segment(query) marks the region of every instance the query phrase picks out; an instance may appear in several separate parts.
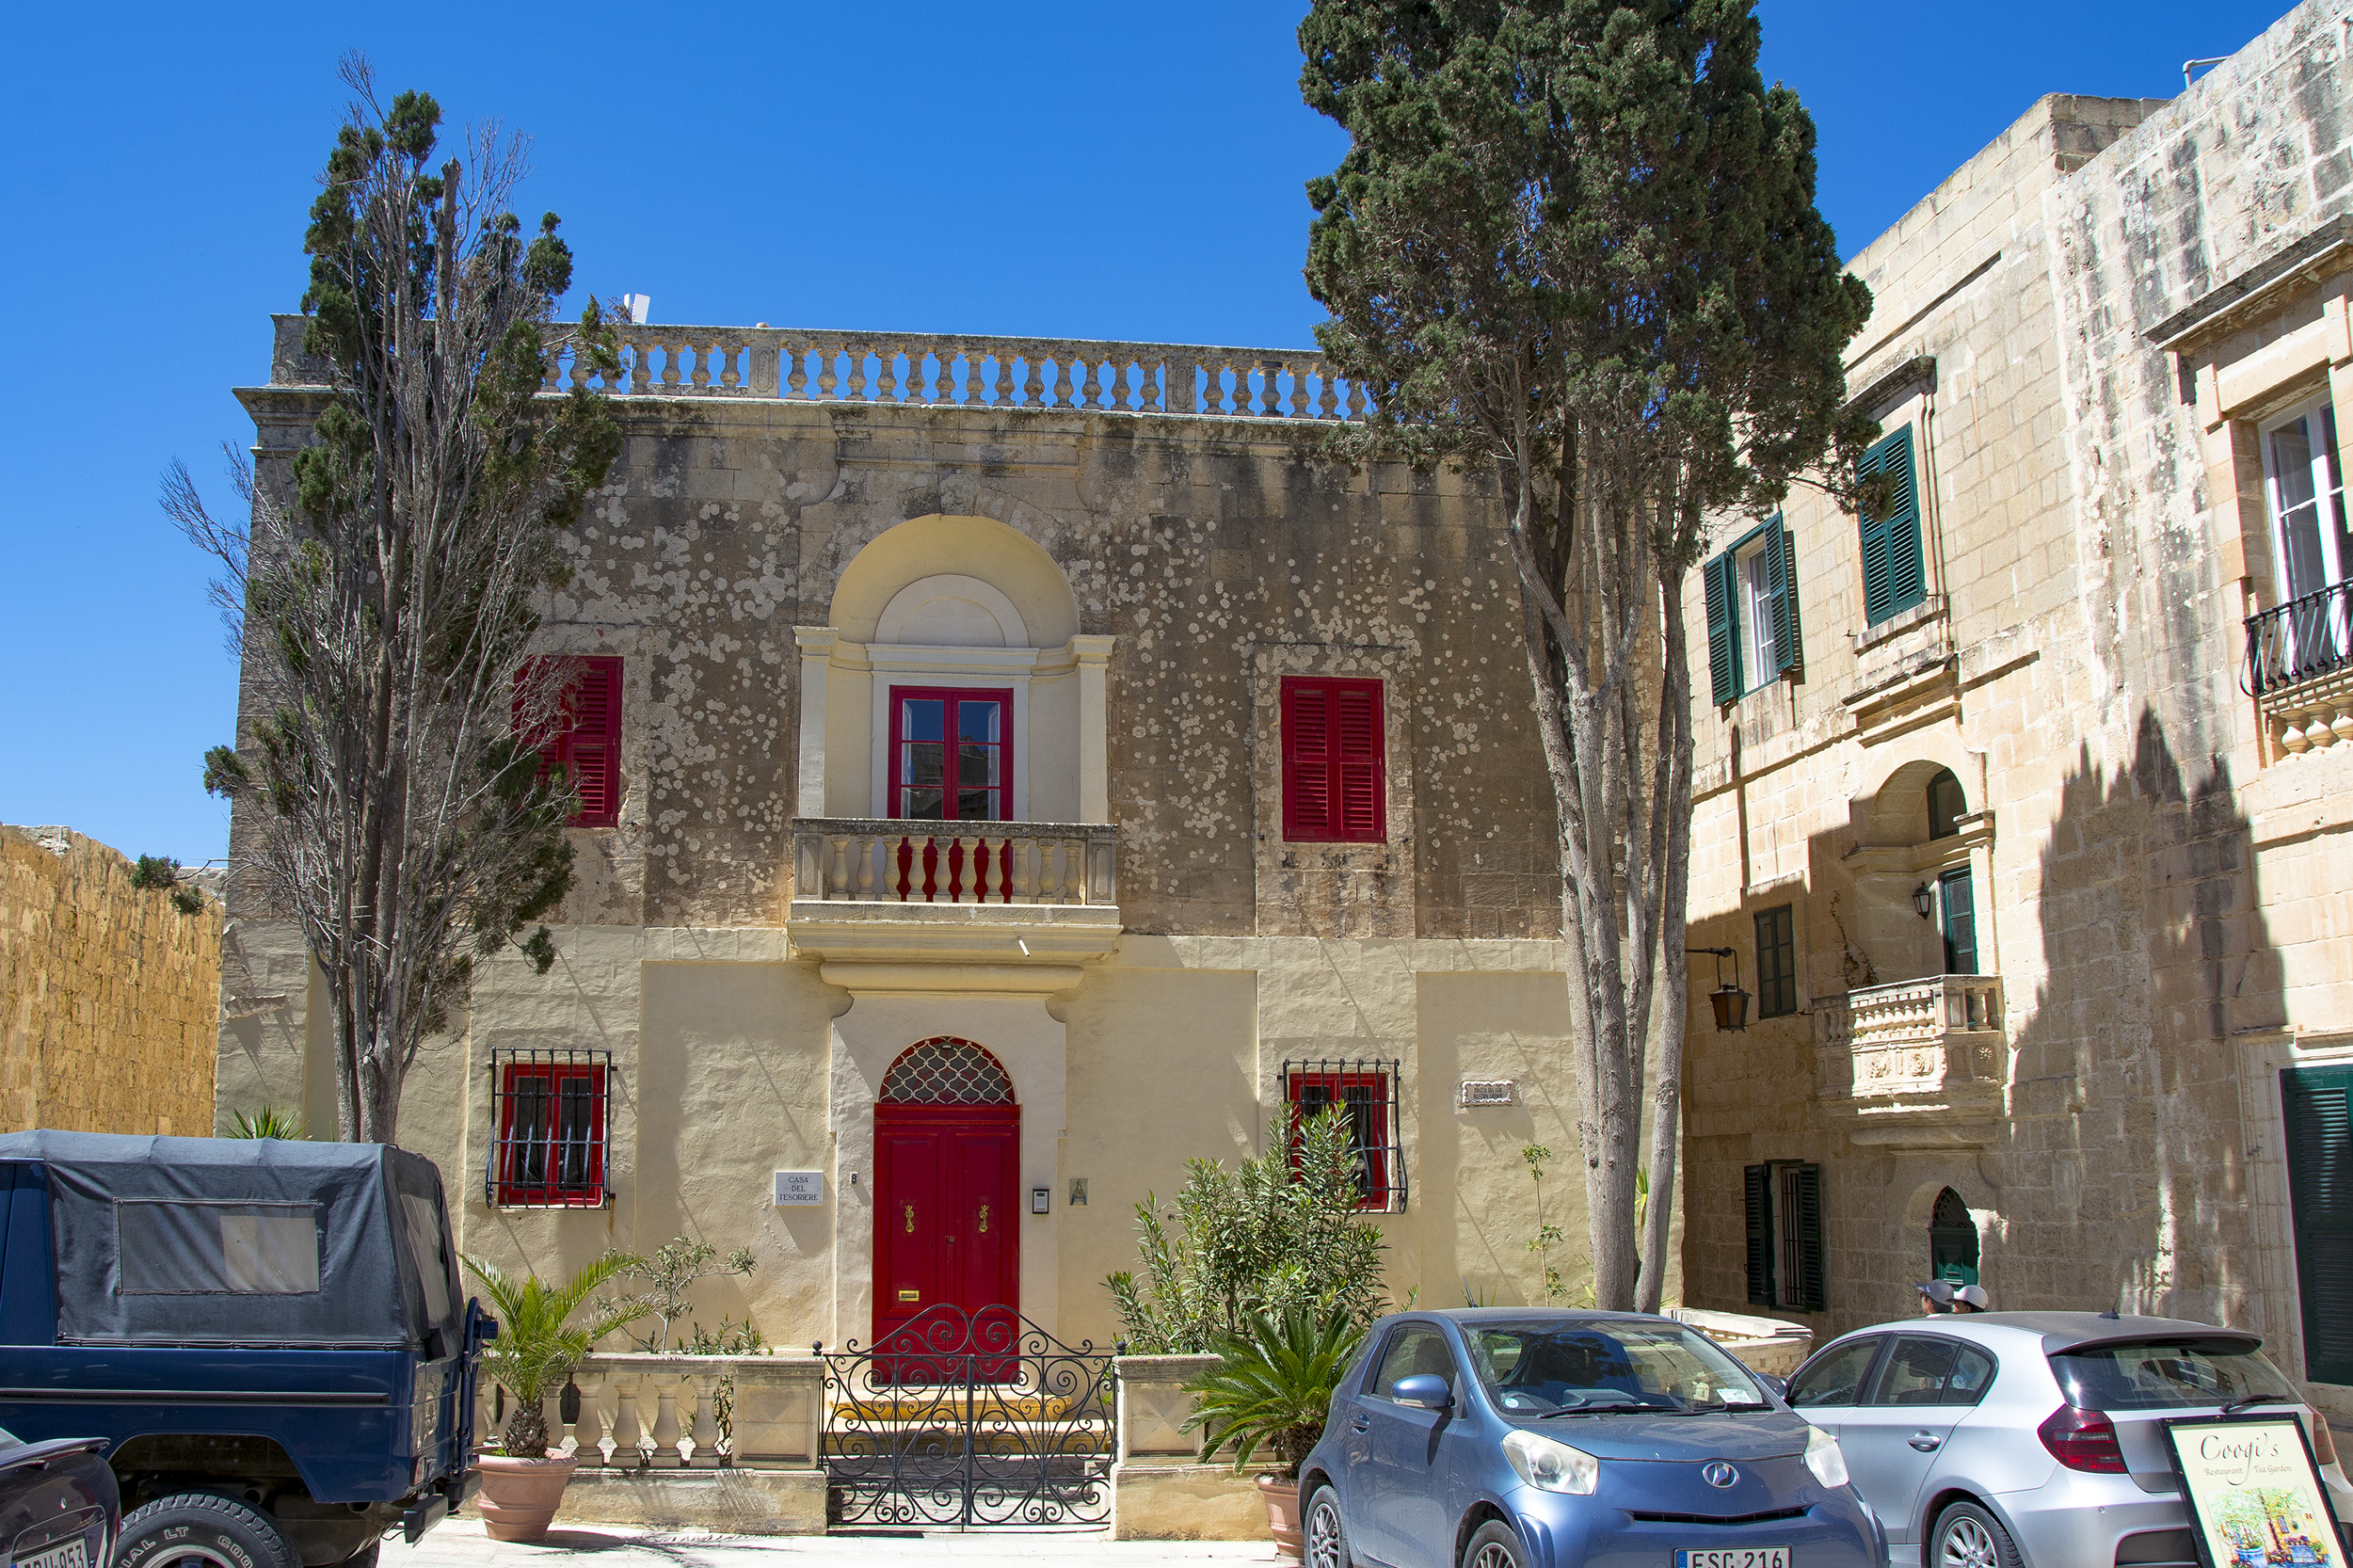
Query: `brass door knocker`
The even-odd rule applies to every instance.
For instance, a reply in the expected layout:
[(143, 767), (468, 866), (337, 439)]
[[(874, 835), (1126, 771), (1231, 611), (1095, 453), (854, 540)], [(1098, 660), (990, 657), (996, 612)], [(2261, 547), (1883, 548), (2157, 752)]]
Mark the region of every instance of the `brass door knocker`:
[(979, 1233), (984, 1234), (988, 1231), (989, 1205), (984, 1203), (979, 1207), (978, 1224)]
[(908, 1234), (913, 1234), (915, 1230), (915, 1208), (911, 1203), (904, 1206), (904, 1231)]

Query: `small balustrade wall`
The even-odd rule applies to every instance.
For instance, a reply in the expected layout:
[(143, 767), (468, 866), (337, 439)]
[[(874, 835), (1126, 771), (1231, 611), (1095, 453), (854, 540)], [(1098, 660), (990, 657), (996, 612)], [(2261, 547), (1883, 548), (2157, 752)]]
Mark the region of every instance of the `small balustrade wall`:
[(1104, 905), (1116, 904), (1117, 828), (1110, 824), (1003, 824), (853, 819), (796, 819), (796, 898), (858, 902)]
[[(562, 1393), (552, 1391), (542, 1400), (552, 1451), (560, 1448), (578, 1457), (583, 1466), (615, 1469), (711, 1469), (725, 1465), (805, 1470), (818, 1465), (824, 1363), (806, 1353), (756, 1356), (672, 1355), (623, 1352), (590, 1355), (573, 1375), (580, 1395), (576, 1420), (561, 1420)], [(476, 1431), (484, 1440), (499, 1433), (495, 1387), (484, 1378)], [(730, 1399), (730, 1433), (722, 1436), (718, 1401), (724, 1384)]]

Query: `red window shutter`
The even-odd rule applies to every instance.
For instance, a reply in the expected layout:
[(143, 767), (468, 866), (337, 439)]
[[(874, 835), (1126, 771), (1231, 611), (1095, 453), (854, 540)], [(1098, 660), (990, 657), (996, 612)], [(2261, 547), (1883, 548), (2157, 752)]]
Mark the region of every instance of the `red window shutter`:
[(1296, 840), (1320, 840), (1332, 837), (1330, 697), (1327, 682), (1286, 681), (1283, 694), (1284, 838)]
[(619, 799), (619, 747), (622, 661), (612, 656), (578, 659), (578, 678), (568, 696), (568, 760), (582, 807), (571, 824), (581, 826), (616, 826)]
[(1293, 841), (1385, 841), (1385, 778), (1382, 681), (1294, 678), (1284, 680), (1282, 691), (1284, 839)]
[(1355, 841), (1380, 841), (1385, 839), (1380, 712), (1380, 688), (1377, 682), (1349, 683), (1337, 692), (1338, 743), (1337, 753), (1338, 810), (1336, 824), (1339, 837)]

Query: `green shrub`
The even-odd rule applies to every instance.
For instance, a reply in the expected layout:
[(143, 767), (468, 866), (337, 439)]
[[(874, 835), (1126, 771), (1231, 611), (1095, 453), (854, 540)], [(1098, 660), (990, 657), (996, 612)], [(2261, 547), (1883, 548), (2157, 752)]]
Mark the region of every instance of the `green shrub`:
[(1337, 1108), (1303, 1125), (1296, 1148), (1279, 1147), (1229, 1170), (1211, 1160), (1193, 1160), (1174, 1205), (1173, 1224), (1160, 1214), (1154, 1194), (1136, 1207), (1143, 1279), (1125, 1270), (1107, 1278), (1130, 1353), (1209, 1353), (1241, 1332), (1254, 1315), (1304, 1309), (1319, 1317), (1334, 1311), (1361, 1328), (1388, 1308), (1383, 1279), (1385, 1243), (1377, 1226), (1358, 1208), (1360, 1163), (1346, 1111)]

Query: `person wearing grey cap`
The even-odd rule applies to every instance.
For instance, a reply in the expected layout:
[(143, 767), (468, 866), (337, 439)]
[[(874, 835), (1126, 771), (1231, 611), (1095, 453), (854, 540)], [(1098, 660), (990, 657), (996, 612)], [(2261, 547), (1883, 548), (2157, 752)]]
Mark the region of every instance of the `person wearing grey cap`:
[(1956, 1288), (1949, 1280), (1934, 1279), (1919, 1284), (1917, 1288), (1922, 1297), (1924, 1315), (1942, 1315), (1956, 1311)]

